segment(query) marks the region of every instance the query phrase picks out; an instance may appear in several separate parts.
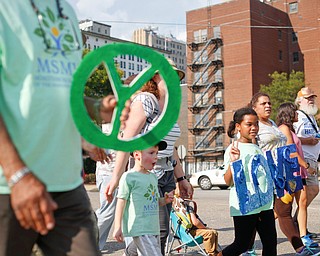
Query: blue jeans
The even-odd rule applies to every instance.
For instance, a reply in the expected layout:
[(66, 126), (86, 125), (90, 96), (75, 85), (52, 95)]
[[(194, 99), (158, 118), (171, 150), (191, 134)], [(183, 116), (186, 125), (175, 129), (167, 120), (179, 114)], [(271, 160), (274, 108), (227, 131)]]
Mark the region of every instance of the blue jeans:
[(110, 203), (107, 202), (105, 193), (107, 184), (110, 182), (112, 176), (111, 172), (103, 175), (96, 175), (96, 184), (100, 194), (100, 206), (101, 207), (96, 210), (96, 214), (98, 221), (97, 221), (99, 232), (99, 250), (103, 250), (104, 247), (110, 231), (112, 225), (114, 221), (116, 206), (117, 200), (116, 196), (117, 196), (118, 189), (115, 190), (113, 194), (113, 201)]

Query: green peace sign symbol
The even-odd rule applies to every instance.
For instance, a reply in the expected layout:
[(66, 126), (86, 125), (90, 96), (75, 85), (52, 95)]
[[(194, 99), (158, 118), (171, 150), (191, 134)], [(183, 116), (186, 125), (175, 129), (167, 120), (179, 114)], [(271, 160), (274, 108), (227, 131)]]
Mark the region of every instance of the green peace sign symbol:
[[(146, 47), (129, 43), (120, 43), (118, 44), (112, 44), (101, 47), (86, 55), (75, 72), (71, 88), (71, 110), (74, 121), (82, 137), (92, 144), (102, 148), (109, 148), (122, 151), (131, 152), (135, 150), (142, 150), (157, 144), (163, 137), (167, 135), (177, 120), (180, 112), (181, 97), (181, 93), (179, 77), (175, 71), (164, 57), (158, 53)], [(166, 84), (168, 93), (165, 108), (166, 112), (162, 113), (160, 119), (152, 130), (141, 136), (140, 135), (128, 140), (119, 139), (120, 117), (126, 101), (149, 80), (151, 79), (156, 72), (160, 73)], [(87, 81), (94, 69), (102, 63), (104, 63), (116, 98), (118, 102), (113, 114), (113, 124), (111, 133), (109, 135), (103, 134), (99, 127), (93, 123), (87, 112), (84, 102), (84, 88)], [(114, 63), (114, 58), (120, 55), (133, 55), (138, 56), (145, 60), (150, 64), (133, 82), (132, 86), (128, 87), (123, 86)]]

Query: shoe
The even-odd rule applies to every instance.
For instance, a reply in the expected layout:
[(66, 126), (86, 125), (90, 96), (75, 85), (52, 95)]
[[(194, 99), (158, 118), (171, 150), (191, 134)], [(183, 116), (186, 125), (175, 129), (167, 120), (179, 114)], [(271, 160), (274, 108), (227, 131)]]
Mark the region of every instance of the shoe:
[(307, 256), (316, 255), (314, 256), (320, 255), (320, 250), (317, 248), (312, 248), (305, 246), (301, 252), (300, 253), (296, 253), (295, 256)]
[(301, 237), (301, 239), (303, 243), (305, 246), (314, 248), (319, 246), (317, 242), (313, 241), (308, 235)]
[(250, 249), (252, 250), (249, 250), (246, 252), (241, 255), (243, 256), (257, 256), (257, 255), (254, 249)]
[(307, 230), (307, 234), (310, 238), (315, 239), (313, 238), (317, 238), (317, 234), (316, 233), (312, 233), (308, 231), (308, 228)]

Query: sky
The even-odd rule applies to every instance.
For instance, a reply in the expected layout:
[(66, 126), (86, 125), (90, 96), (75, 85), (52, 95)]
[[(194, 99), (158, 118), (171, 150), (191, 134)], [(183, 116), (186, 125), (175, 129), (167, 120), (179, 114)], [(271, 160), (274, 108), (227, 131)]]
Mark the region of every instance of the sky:
[(88, 19), (111, 25), (111, 36), (114, 37), (126, 40), (131, 40), (132, 33), (136, 29), (151, 26), (154, 28), (158, 27), (157, 34), (168, 36), (171, 34), (175, 37), (180, 40), (186, 41), (186, 12), (192, 10), (223, 2), (227, 0), (67, 0), (74, 8), (79, 20)]

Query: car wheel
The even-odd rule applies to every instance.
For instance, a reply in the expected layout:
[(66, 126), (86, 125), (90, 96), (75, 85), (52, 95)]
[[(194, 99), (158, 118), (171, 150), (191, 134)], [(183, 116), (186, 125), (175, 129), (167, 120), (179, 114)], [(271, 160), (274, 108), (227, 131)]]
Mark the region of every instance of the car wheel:
[(209, 178), (210, 177), (204, 176), (200, 178), (199, 181), (199, 185), (202, 190), (210, 190), (212, 188), (212, 184)]
[(228, 186), (218, 186), (221, 190), (225, 190), (229, 188)]

